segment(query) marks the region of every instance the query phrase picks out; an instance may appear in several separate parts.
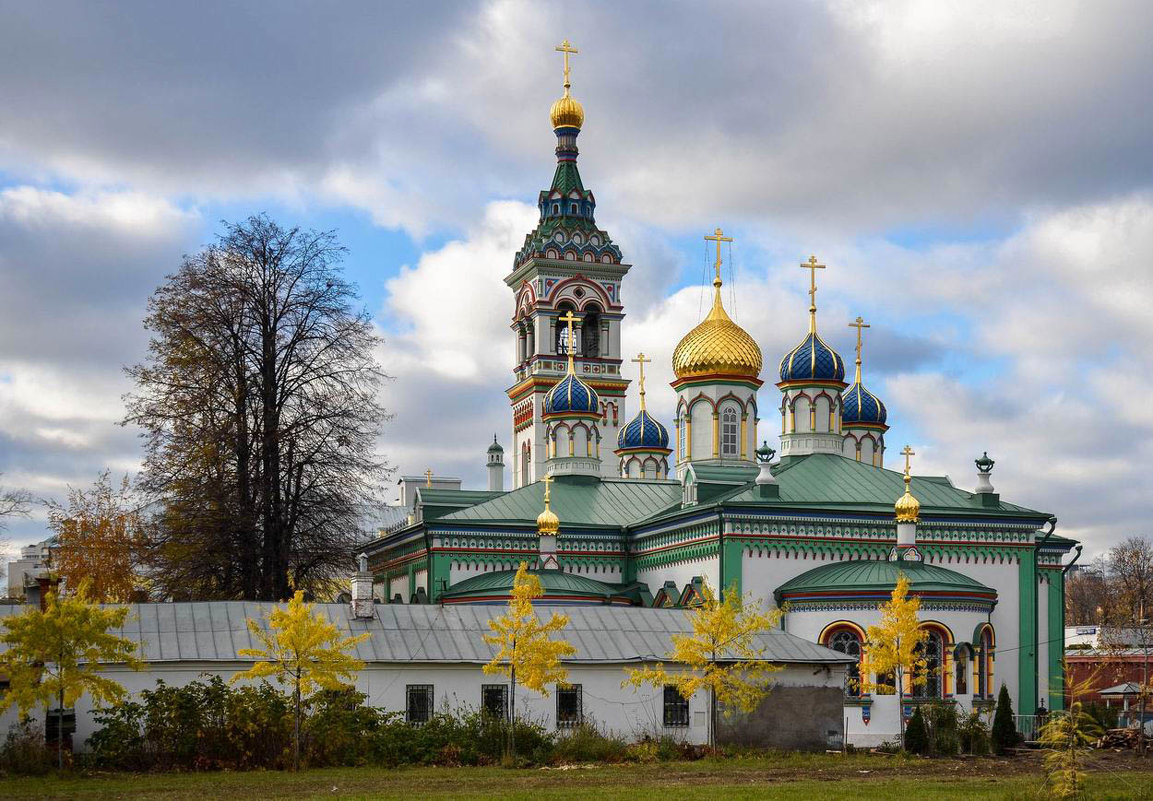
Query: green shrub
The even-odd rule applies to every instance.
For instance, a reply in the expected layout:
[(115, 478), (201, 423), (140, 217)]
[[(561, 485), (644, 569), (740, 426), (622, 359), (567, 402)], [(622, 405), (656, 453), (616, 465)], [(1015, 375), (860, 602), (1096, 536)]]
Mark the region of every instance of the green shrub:
[(56, 749), (46, 744), (42, 731), (38, 732), (32, 721), (25, 719), (11, 726), (4, 742), (0, 747), (0, 772), (9, 775), (44, 775), (55, 769), (57, 762)]
[(567, 763), (606, 762), (610, 763), (623, 761), (629, 744), (619, 736), (603, 734), (594, 723), (584, 722), (567, 733), (559, 735), (553, 750), (552, 761), (559, 764)]
[(1083, 708), (1084, 713), (1088, 714), (1102, 729), (1109, 729), (1117, 727), (1118, 713), (1118, 709), (1109, 707), (1099, 702), (1094, 702), (1089, 704), (1085, 704)]
[(919, 704), (915, 709), (906, 727), (905, 734), (905, 751), (916, 754), (927, 754), (929, 747), (929, 737), (921, 707)]
[(928, 735), (928, 753), (938, 756), (953, 756), (957, 754), (960, 747), (959, 722), (956, 706), (952, 703), (936, 702), (922, 707), (924, 714), (924, 721)]
[(1014, 722), (1011, 701), (1007, 687), (1002, 683), (998, 698), (991, 735), (992, 745), (996, 754), (1003, 755), (1010, 749), (1018, 745), (1020, 739)]
[(990, 750), (990, 741), (989, 730), (980, 712), (973, 711), (960, 722), (958, 729), (960, 745), (963, 752), (973, 755), (987, 755)]

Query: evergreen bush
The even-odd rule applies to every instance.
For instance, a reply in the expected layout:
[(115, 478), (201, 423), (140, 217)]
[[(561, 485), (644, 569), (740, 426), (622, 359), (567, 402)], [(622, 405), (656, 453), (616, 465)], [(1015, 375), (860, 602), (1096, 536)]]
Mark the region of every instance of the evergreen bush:
[(1014, 719), (1010, 697), (1006, 685), (1002, 684), (998, 697), (991, 736), (993, 748), (996, 754), (1003, 755), (1020, 742)]
[(961, 750), (965, 753), (978, 756), (989, 754), (990, 744), (989, 730), (980, 712), (974, 711), (964, 718), (958, 727), (959, 743)]
[(928, 734), (928, 753), (937, 756), (953, 756), (957, 754), (960, 746), (959, 722), (956, 705), (952, 703), (937, 702), (923, 707), (924, 715), (924, 721)]
[(905, 736), (905, 751), (916, 754), (926, 754), (929, 749), (929, 737), (921, 707), (918, 704), (906, 727)]

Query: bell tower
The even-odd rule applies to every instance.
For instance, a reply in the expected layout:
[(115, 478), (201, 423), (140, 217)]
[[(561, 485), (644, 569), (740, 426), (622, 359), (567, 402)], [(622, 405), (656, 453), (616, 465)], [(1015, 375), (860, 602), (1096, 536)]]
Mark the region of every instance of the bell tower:
[[(511, 325), (514, 343), (514, 384), (507, 390), (513, 415), (512, 488), (520, 488), (541, 479), (549, 455), (546, 446), (545, 396), (568, 372), (568, 356), (573, 356), (573, 374), (595, 391), (599, 399), (600, 437), (614, 443), (625, 418), (625, 393), (629, 383), (621, 374), (620, 327), (624, 312), (620, 294), (622, 281), (630, 266), (622, 262), (621, 251), (595, 222), (595, 197), (584, 185), (577, 167), (577, 139), (584, 122), (584, 107), (571, 95), (570, 57), (578, 52), (566, 39), (557, 49), (564, 57), (564, 92), (551, 108), (550, 119), (557, 139), (555, 173), (550, 187), (538, 196), (539, 222), (515, 257), (512, 271), (503, 279), (515, 295)], [(571, 333), (559, 318), (575, 314), (582, 321)], [(609, 459), (601, 463), (601, 475), (612, 478), (618, 472)]]

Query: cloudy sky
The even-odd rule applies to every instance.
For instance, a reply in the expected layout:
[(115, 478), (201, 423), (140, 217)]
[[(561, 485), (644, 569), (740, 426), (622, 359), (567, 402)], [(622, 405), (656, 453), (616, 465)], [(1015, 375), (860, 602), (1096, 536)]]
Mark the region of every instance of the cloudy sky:
[[(0, 2), (0, 468), (4, 482), (49, 498), (91, 482), (99, 471), (135, 472), (141, 455), (135, 430), (117, 426), (127, 385), (120, 369), (144, 356), (143, 310), (151, 290), (227, 221), (265, 210), (281, 222), (336, 230), (350, 250), (345, 266), (388, 340), (380, 358), (393, 377), (384, 401), (394, 414), (380, 447), (400, 472), (454, 474), (479, 487), (491, 434), (509, 439), (510, 294), (500, 281), (535, 217), (535, 194), (550, 181), (554, 160), (547, 111), (560, 89), (559, 41), (567, 36), (579, 47), (572, 83), (588, 114), (580, 140), (582, 175), (598, 199), (598, 218), (634, 265), (625, 285), (625, 349), (654, 355), (651, 410), (671, 418), (671, 349), (700, 318), (707, 257), (702, 235), (718, 225), (734, 235), (729, 300), (736, 319), (757, 337), (771, 369), (806, 330), (806, 275), (796, 265), (813, 252), (826, 264), (819, 295), (821, 332), (852, 361), (852, 317), (867, 318), (866, 380), (890, 408), (890, 448), (914, 445), (917, 472), (947, 474), (960, 486), (972, 486), (973, 459), (986, 449), (998, 462), (993, 480), (1004, 498), (1058, 515), (1061, 533), (1084, 540), (1091, 555), (1132, 534), (1146, 534), (1153, 511), (1153, 104), (1153, 11), (1147, 2), (687, 2), (271, 3)], [(43, 514), (8, 531), (13, 546), (44, 537)]]

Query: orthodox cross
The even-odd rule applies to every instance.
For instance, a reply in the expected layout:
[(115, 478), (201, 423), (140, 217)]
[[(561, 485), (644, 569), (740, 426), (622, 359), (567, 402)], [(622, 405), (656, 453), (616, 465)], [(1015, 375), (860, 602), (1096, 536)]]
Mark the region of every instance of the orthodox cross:
[(566, 38), (555, 50), (563, 53), (564, 63), (564, 93), (566, 97), (569, 96), (570, 85), (570, 65), (569, 58), (571, 54), (578, 54), (579, 50), (572, 46)]
[(710, 241), (715, 241), (716, 245), (715, 278), (714, 285), (719, 286), (721, 281), (721, 266), (722, 262), (721, 249), (722, 242), (732, 242), (733, 238), (723, 236), (723, 230), (718, 227), (712, 236), (706, 235), (704, 239)]
[(809, 292), (811, 301), (810, 304), (810, 312), (815, 314), (816, 308), (815, 297), (817, 289), (815, 281), (816, 269), (826, 269), (824, 264), (819, 264), (815, 255), (811, 255), (807, 262), (802, 262), (800, 266), (804, 269), (810, 270), (811, 275), (810, 288)]
[(568, 368), (570, 373), (574, 373), (574, 358), (573, 354), (574, 346), (574, 338), (573, 325), (580, 322), (581, 318), (575, 316), (571, 310), (567, 310), (565, 315), (558, 318), (561, 322), (567, 323), (568, 337), (566, 347), (568, 358)]
[(915, 453), (908, 444), (900, 453), (905, 457), (905, 475), (907, 478), (910, 474), (910, 457), (916, 454)]
[(859, 316), (853, 322), (848, 324), (848, 327), (853, 327), (857, 329), (856, 354), (856, 360), (858, 367), (861, 363), (862, 345), (862, 329), (872, 327), (865, 323), (863, 317)]
[(545, 509), (548, 510), (550, 501), (550, 485), (555, 481), (550, 472), (540, 480), (544, 485), (544, 499)]
[(431, 480), (433, 473), (430, 467), (425, 473), (426, 481), (426, 487), (431, 489)]
[(640, 405), (642, 411), (645, 411), (645, 389), (644, 364), (652, 361), (652, 358), (646, 358), (642, 351), (636, 358), (630, 360), (639, 365), (639, 383)]

